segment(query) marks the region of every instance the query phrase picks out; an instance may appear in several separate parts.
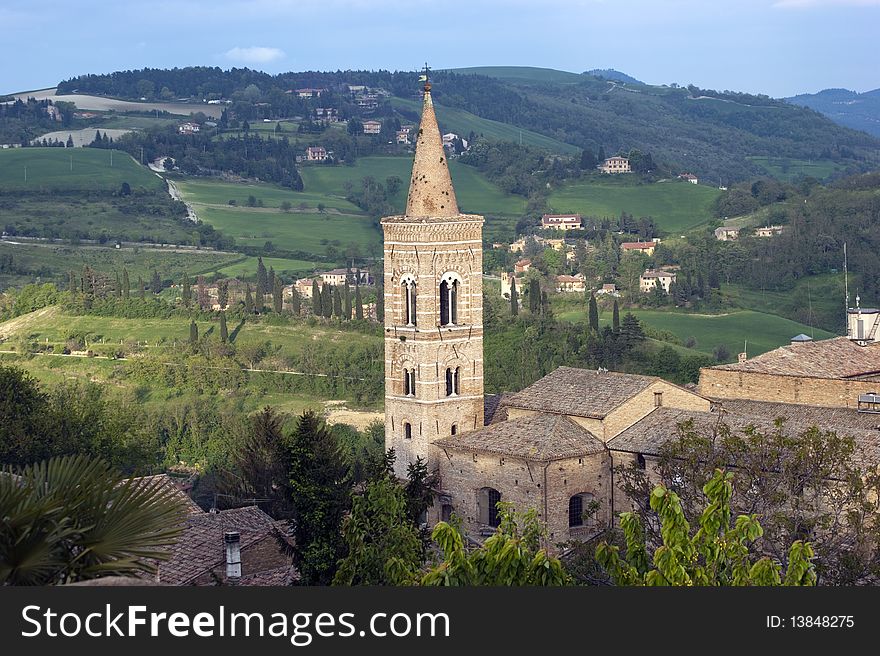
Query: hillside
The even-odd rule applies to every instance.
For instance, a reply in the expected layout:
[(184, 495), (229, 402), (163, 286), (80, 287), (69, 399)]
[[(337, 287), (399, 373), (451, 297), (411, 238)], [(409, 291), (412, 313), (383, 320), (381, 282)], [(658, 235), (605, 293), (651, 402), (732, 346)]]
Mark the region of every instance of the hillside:
[(812, 109), (823, 114), (840, 125), (862, 131), (880, 137), (880, 89), (859, 93), (845, 89), (826, 89), (814, 94), (802, 94), (786, 99), (787, 102)]
[[(454, 131), (483, 133), (494, 138), (519, 142), (521, 129), (523, 142), (557, 152), (574, 152), (581, 149), (612, 154), (634, 150), (650, 153), (657, 164), (671, 173), (691, 171), (701, 178), (725, 184), (767, 173), (754, 158), (784, 158), (819, 163), (833, 175), (865, 171), (880, 166), (880, 139), (839, 125), (810, 109), (762, 96), (689, 87), (647, 85), (617, 76), (611, 79), (542, 68), (501, 66), (436, 71), (433, 75), (435, 102), (447, 112), (438, 117)], [(151, 82), (156, 89), (167, 88), (172, 96), (202, 103), (209, 98), (231, 98), (231, 109), (239, 118), (275, 120), (307, 113), (319, 101), (300, 99), (286, 91), (301, 87), (327, 88), (330, 94), (319, 102), (339, 108), (340, 116), (381, 119), (410, 118), (418, 96), (418, 73), (380, 71), (294, 72), (271, 75), (246, 69), (201, 68), (149, 69), (83, 76), (59, 83), (59, 93), (81, 92), (137, 100), (139, 82)], [(376, 108), (360, 108), (348, 85), (363, 85), (392, 96), (380, 96)]]

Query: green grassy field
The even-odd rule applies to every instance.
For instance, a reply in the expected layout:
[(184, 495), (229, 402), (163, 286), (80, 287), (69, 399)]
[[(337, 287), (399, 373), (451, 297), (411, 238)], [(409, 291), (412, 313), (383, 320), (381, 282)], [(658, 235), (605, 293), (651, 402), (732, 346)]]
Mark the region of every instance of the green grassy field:
[(634, 179), (621, 175), (616, 180), (606, 176), (566, 185), (550, 194), (549, 203), (553, 211), (558, 213), (577, 212), (586, 215), (617, 219), (623, 211), (637, 217), (652, 216), (661, 230), (672, 235), (680, 234), (708, 221), (711, 216), (709, 208), (720, 192), (714, 188), (676, 180), (646, 184), (636, 184)]
[[(282, 202), (289, 201), (295, 210), (304, 206), (315, 211), (319, 203), (323, 203), (325, 207), (352, 214), (363, 214), (357, 206), (338, 196), (308, 191), (298, 192), (266, 183), (232, 183), (206, 179), (188, 178), (179, 180), (175, 179), (175, 184), (186, 201), (193, 203), (215, 205), (228, 207), (228, 200), (235, 200), (238, 206), (245, 207), (250, 194), (263, 201), (265, 207), (279, 208)], [(311, 169), (304, 169), (303, 174)]]
[[(832, 333), (819, 329), (811, 330), (809, 326), (772, 314), (750, 310), (735, 311), (719, 315), (706, 315), (667, 311), (634, 309), (630, 311), (648, 326), (675, 334), (683, 343), (690, 337), (696, 338), (695, 350), (709, 354), (718, 346), (723, 344), (733, 356), (742, 350), (748, 340), (748, 353), (751, 357), (790, 343), (790, 338), (800, 333), (813, 334), (817, 340), (833, 337)], [(564, 320), (581, 322), (587, 320), (584, 310), (568, 310), (557, 315)], [(606, 311), (600, 317), (600, 323), (607, 324), (611, 322), (611, 313)], [(623, 314), (631, 310), (621, 310)]]
[[(130, 319), (111, 317), (65, 315), (57, 306), (0, 323), (0, 334), (12, 341), (21, 336), (42, 344), (61, 345), (73, 334), (86, 336), (88, 344), (93, 345), (133, 342), (146, 343), (150, 349), (160, 348), (173, 353), (176, 347), (188, 341), (190, 320), (186, 318), (157, 319), (153, 318)], [(283, 353), (294, 354), (308, 350), (315, 341), (355, 344), (380, 343), (382, 337), (353, 332), (336, 330), (331, 327), (311, 326), (301, 324), (272, 325), (258, 321), (249, 321), (236, 330), (237, 324), (230, 322), (229, 330), (237, 347), (268, 341), (281, 348)], [(201, 321), (196, 321), (200, 336), (218, 334), (219, 321)]]
[(755, 157), (746, 158), (763, 169), (770, 175), (780, 180), (790, 182), (802, 176), (810, 176), (823, 181), (845, 168), (831, 160), (809, 160), (775, 157)]
[(139, 165), (126, 152), (84, 148), (67, 149), (57, 148), (23, 148), (17, 149), (0, 150), (0, 189), (7, 191), (73, 190), (118, 190), (123, 182), (128, 182), (132, 188), (143, 188), (153, 190), (164, 190), (164, 181), (146, 168)]
[(200, 218), (225, 234), (234, 237), (238, 243), (255, 246), (263, 246), (269, 240), (278, 248), (322, 255), (326, 254), (327, 245), (336, 242), (343, 248), (354, 243), (364, 250), (379, 247), (381, 239), (380, 234), (369, 217), (328, 213), (283, 212), (273, 209), (245, 208), (224, 208), (202, 206), (196, 209)]
[[(305, 167), (301, 170), (305, 191), (323, 195), (329, 198), (345, 198), (345, 182), (358, 185), (364, 177), (371, 176), (383, 184), (387, 177), (398, 176), (403, 182), (400, 190), (392, 200), (398, 211), (403, 211), (412, 168), (412, 157), (366, 157), (358, 159), (355, 166), (317, 167)], [(486, 214), (518, 216), (524, 211), (526, 203), (524, 198), (504, 193), (496, 186), (487, 180), (474, 168), (451, 161), (450, 170), (460, 208), (464, 212)]]
[[(472, 131), (493, 140), (519, 142), (525, 145), (560, 153), (573, 154), (581, 152), (578, 147), (529, 130), (521, 129), (509, 124), (482, 118), (467, 111), (447, 107), (435, 102), (435, 111), (442, 132), (452, 131), (466, 137)], [(416, 100), (396, 98), (391, 98), (391, 104), (396, 108), (421, 113), (421, 102)]]
[(181, 252), (175, 252), (142, 248), (125, 248), (55, 245), (21, 245), (0, 241), (0, 255), (12, 254), (15, 273), (0, 273), (0, 290), (12, 285), (25, 284), (36, 280), (60, 282), (65, 287), (69, 271), (81, 271), (85, 265), (100, 271), (108, 272), (128, 270), (133, 285), (139, 276), (148, 281), (153, 270), (158, 271), (163, 278), (179, 279), (185, 271), (192, 276), (211, 273), (244, 258), (243, 256), (223, 254), (205, 250)]

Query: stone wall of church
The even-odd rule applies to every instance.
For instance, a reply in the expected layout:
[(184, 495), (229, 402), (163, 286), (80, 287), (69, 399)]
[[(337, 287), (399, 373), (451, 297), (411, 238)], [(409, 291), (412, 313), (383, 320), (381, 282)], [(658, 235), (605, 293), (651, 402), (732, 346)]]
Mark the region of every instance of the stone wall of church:
[(805, 377), (786, 376), (708, 368), (702, 368), (700, 374), (699, 393), (715, 398), (746, 399), (770, 402), (788, 403), (829, 407), (841, 407), (856, 408), (859, 394), (878, 391), (880, 384), (876, 381), (828, 379)]
[[(485, 488), (492, 488), (500, 492), (502, 501), (512, 503), (518, 512), (535, 508), (548, 530), (547, 548), (556, 551), (555, 544), (574, 539), (585, 539), (593, 535), (610, 521), (611, 488), (610, 457), (607, 452), (576, 458), (563, 459), (550, 462), (539, 462), (489, 453), (478, 453), (448, 449), (441, 453), (440, 466), (443, 492), (449, 496), (450, 510), (462, 519), (464, 528), (472, 535), (489, 535), (495, 530), (486, 524), (487, 511), (483, 506), (485, 496), (480, 492)], [(569, 501), (572, 496), (586, 494), (599, 503), (599, 511), (583, 526), (569, 529)]]

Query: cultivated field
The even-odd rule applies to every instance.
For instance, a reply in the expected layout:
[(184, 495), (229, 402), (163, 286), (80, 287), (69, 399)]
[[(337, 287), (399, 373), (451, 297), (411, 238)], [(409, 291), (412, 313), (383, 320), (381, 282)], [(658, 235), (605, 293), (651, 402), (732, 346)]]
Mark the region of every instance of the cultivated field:
[[(123, 182), (128, 182), (133, 189), (140, 187), (152, 190), (164, 190), (165, 184), (162, 179), (137, 163), (125, 152), (114, 150), (72, 148), (27, 148), (0, 150), (0, 189), (8, 191), (75, 190), (79, 191), (102, 190), (117, 191)], [(95, 131), (90, 129), (93, 138)]]
[(99, 127), (91, 127), (79, 130), (65, 130), (50, 132), (39, 136), (33, 142), (42, 141), (44, 138), (47, 142), (60, 141), (66, 144), (68, 137), (72, 138), (74, 147), (82, 147), (91, 144), (94, 140), (98, 130), (114, 140), (132, 131), (127, 129), (102, 129)]
[(550, 194), (549, 203), (553, 211), (559, 213), (579, 212), (584, 215), (609, 218), (616, 220), (623, 211), (637, 218), (645, 216), (652, 216), (661, 230), (671, 235), (678, 235), (706, 222), (711, 218), (710, 205), (720, 193), (717, 189), (702, 185), (694, 185), (684, 181), (665, 181), (649, 184), (637, 184), (634, 180), (622, 174), (615, 178), (604, 176), (566, 185)]
[(148, 112), (168, 112), (172, 114), (187, 116), (195, 112), (201, 112), (210, 117), (219, 118), (221, 114), (223, 107), (219, 105), (209, 105), (205, 103), (158, 103), (125, 101), (107, 97), (78, 94), (56, 95), (56, 89), (53, 88), (13, 94), (15, 98), (25, 101), (29, 98), (34, 98), (38, 100), (49, 99), (56, 101), (71, 102), (75, 104), (77, 109), (86, 110), (125, 112), (129, 111)]
[(845, 169), (845, 166), (840, 165), (831, 160), (809, 160), (775, 157), (756, 157), (747, 158), (763, 169), (768, 174), (782, 181), (791, 182), (800, 177), (810, 176), (820, 180), (828, 179), (834, 174)]

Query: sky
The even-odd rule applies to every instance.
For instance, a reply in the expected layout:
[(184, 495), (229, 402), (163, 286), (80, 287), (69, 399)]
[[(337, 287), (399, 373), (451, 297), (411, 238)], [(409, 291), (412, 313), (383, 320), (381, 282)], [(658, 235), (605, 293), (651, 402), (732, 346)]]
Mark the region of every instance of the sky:
[(0, 0), (0, 27), (4, 36), (3, 61), (0, 65), (0, 94), (44, 88), (76, 75), (149, 67), (167, 68), (194, 65), (252, 68), (269, 72), (352, 69), (414, 70), (427, 62), (435, 69), (477, 66), (535, 66), (576, 72), (611, 67), (651, 84), (693, 84), (706, 89), (730, 90), (784, 97), (838, 86), (862, 92), (880, 87), (876, 39), (880, 31), (880, 0), (406, 0), (76, 0)]

